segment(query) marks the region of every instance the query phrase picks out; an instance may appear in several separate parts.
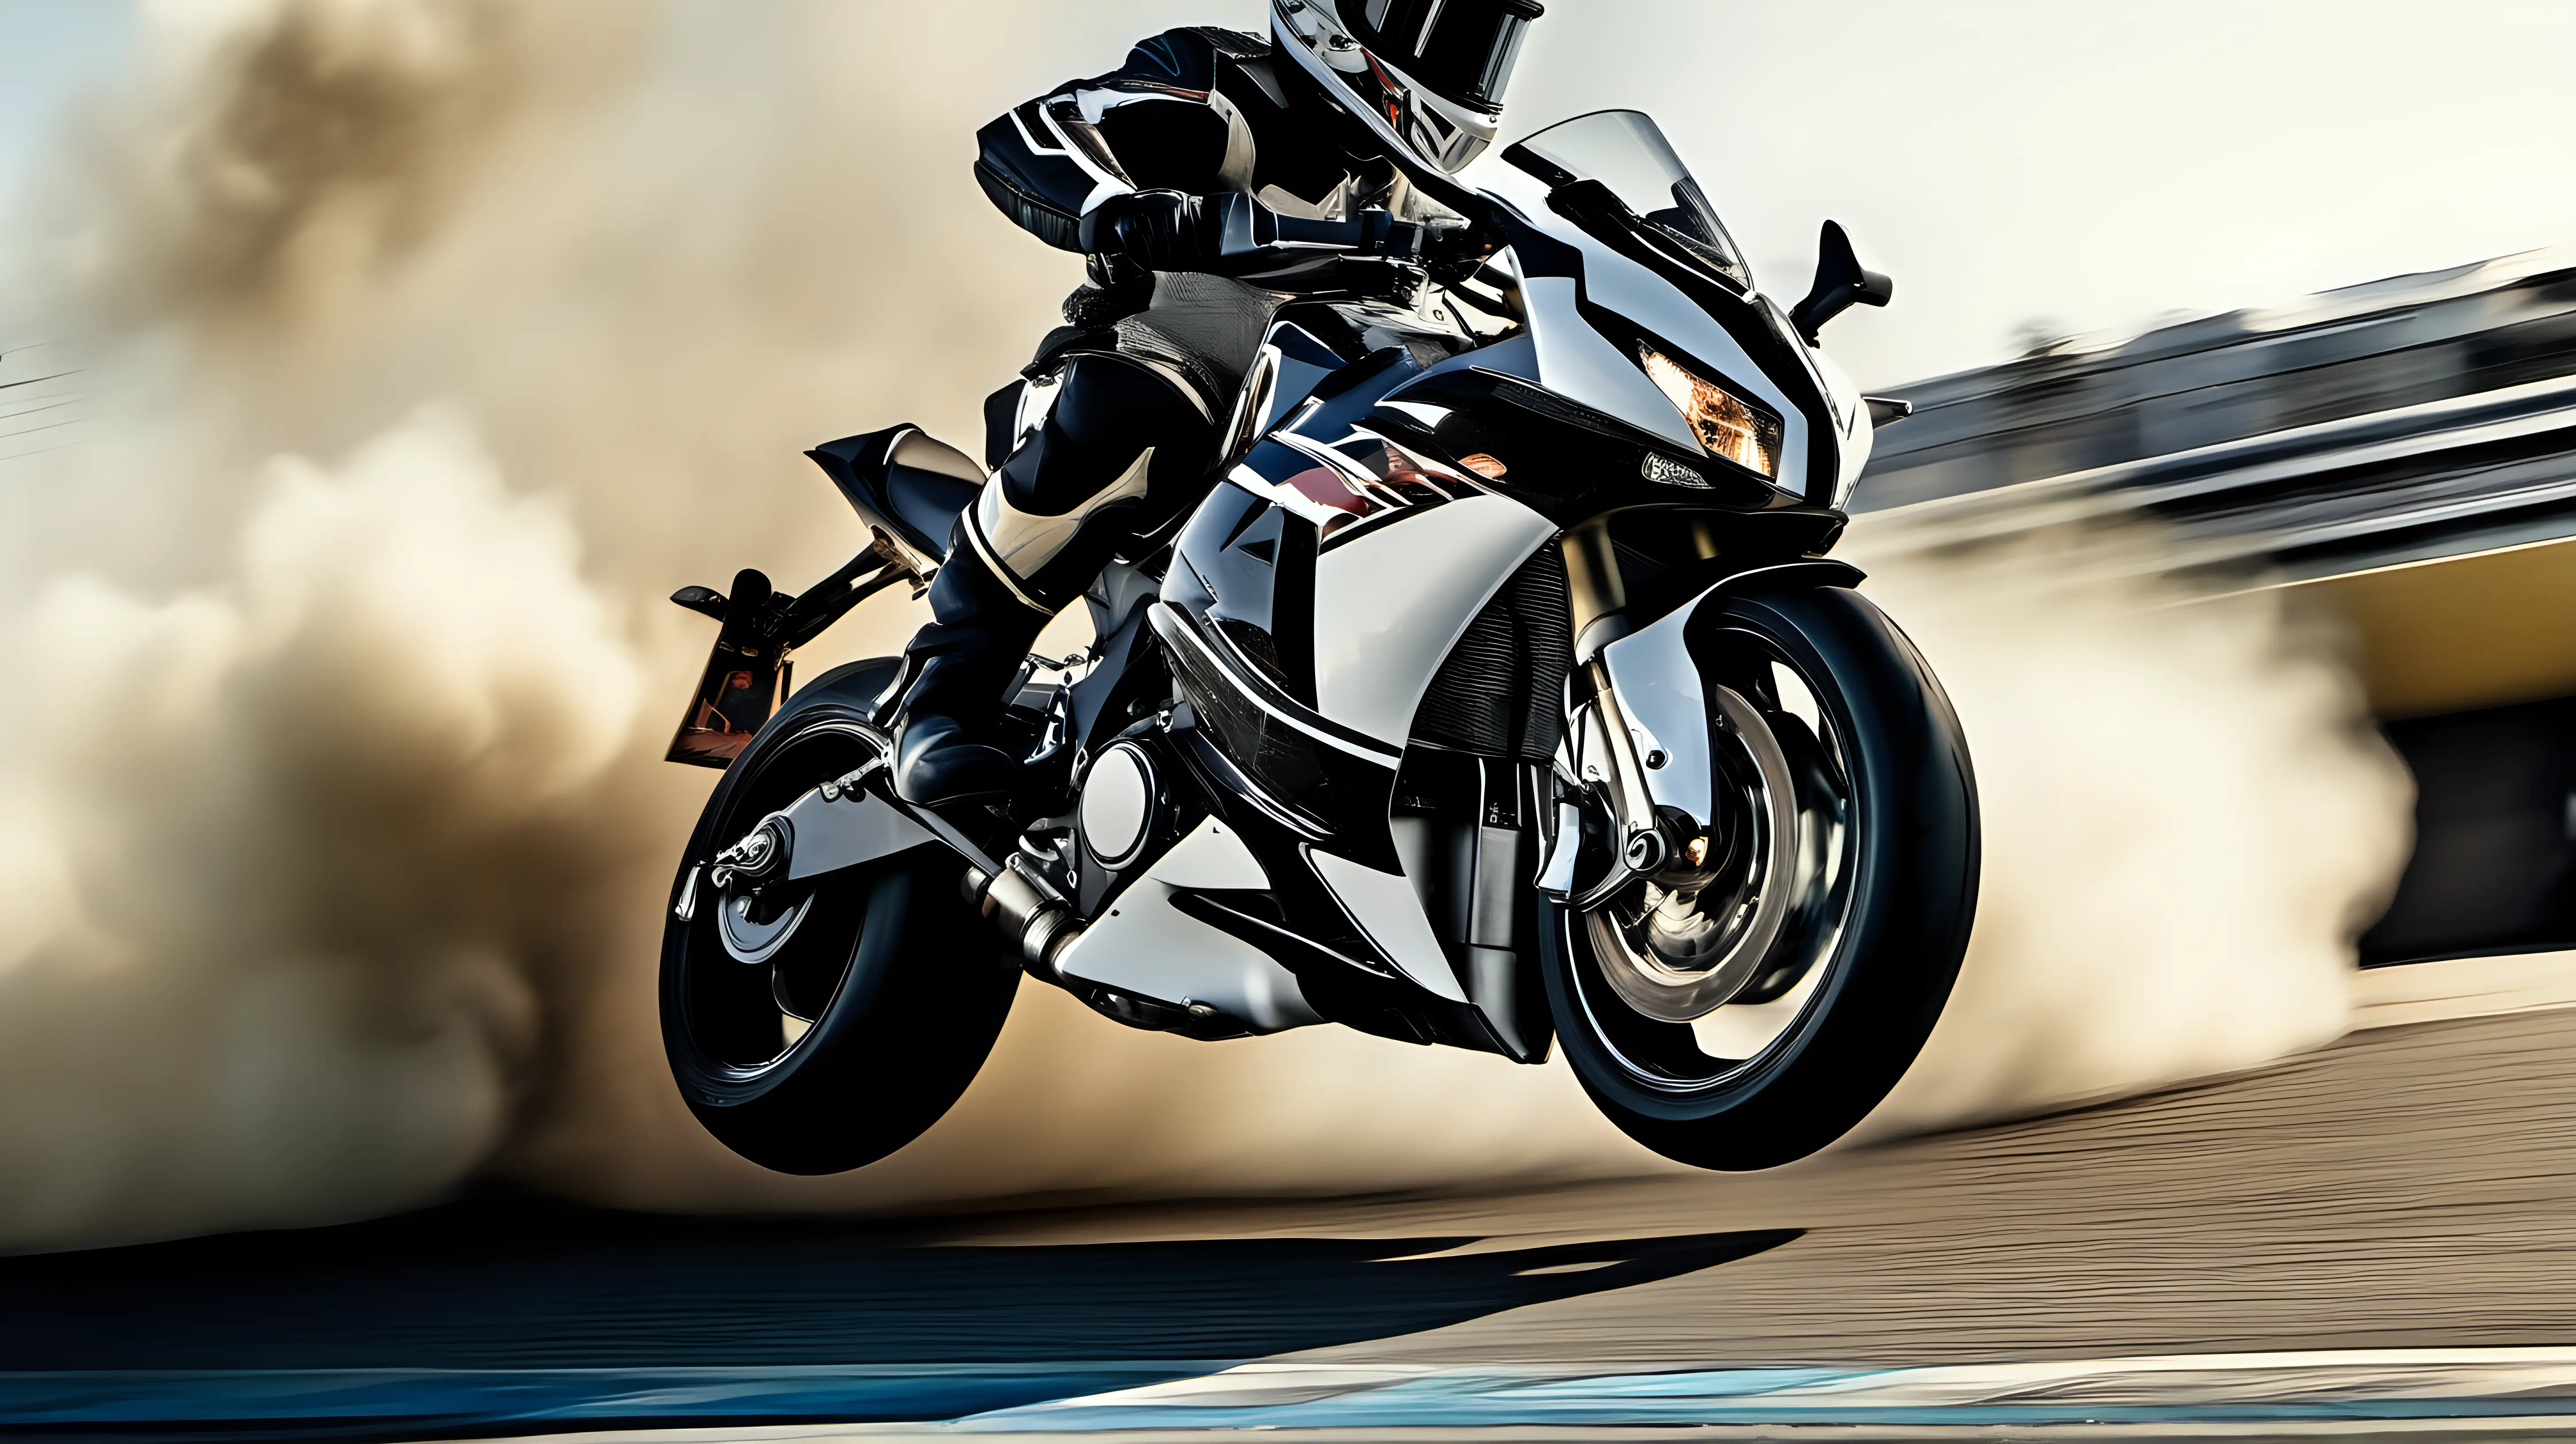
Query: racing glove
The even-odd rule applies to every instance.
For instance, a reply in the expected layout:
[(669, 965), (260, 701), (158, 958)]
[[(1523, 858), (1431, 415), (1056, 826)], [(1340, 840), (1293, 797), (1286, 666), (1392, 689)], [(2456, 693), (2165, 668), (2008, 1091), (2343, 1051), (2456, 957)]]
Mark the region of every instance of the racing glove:
[(1079, 244), (1085, 253), (1115, 255), (1151, 271), (1169, 272), (1202, 270), (1214, 259), (1215, 235), (1200, 198), (1171, 190), (1148, 190), (1110, 196), (1080, 217)]

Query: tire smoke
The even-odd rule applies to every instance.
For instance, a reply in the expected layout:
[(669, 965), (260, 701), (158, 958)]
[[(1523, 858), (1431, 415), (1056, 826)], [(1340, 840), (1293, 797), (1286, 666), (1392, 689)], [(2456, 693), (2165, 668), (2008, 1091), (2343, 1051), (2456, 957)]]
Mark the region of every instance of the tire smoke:
[(2331, 619), (2295, 614), (2278, 591), (2212, 594), (2158, 575), (2156, 537), (2144, 528), (2034, 534), (1981, 546), (1934, 546), (1938, 523), (1900, 513), (1858, 521), (1845, 553), (1874, 573), (1866, 591), (1900, 621), (1944, 681), (1969, 737), (1984, 818), (1984, 864), (1977, 922), (1957, 991), (1919, 1062), (1861, 1132), (1878, 1137), (2007, 1116), (2245, 1068), (2332, 1041), (2347, 1027), (2356, 938), (2388, 901), (2411, 844), (2412, 779), (2372, 723)]
[[(734, 1159), (696, 1128), (666, 1078), (651, 989), (666, 873), (708, 777), (658, 760), (709, 633), (659, 597), (757, 563), (790, 588), (840, 563), (865, 539), (798, 450), (907, 417), (971, 443), (979, 398), (1020, 364), (1078, 273), (995, 218), (968, 175), (968, 137), (995, 106), (1172, 19), (1144, 4), (1032, 10), (1016, 27), (938, 7), (519, 5), (483, 0), (274, 0), (159, 12), (143, 104), (92, 121), (41, 206), (16, 269), (56, 295), (119, 419), (81, 446), (0, 468), (0, 653), (19, 730), (0, 762), (0, 1251), (350, 1218), (432, 1200), (479, 1172), (609, 1204), (699, 1210), (924, 1210), (1005, 1199), (1484, 1188), (1663, 1167), (1598, 1119), (1569, 1074), (1323, 1029), (1214, 1047), (1127, 1031), (1032, 983), (987, 1070), (949, 1119), (895, 1159), (840, 1179), (786, 1179)], [(2254, 1063), (2339, 1030), (2351, 920), (2402, 851), (2403, 791), (2328, 654), (2273, 607), (2241, 601), (2175, 609), (2171, 592), (2002, 554), (1968, 562), (1892, 548), (1870, 589), (1920, 641), (1958, 698), (1988, 797), (1987, 909), (1956, 1010), (1882, 1125), (1921, 1128)], [(913, 618), (873, 603), (799, 667), (894, 649)], [(954, 53), (973, 43), (985, 83), (961, 87), (929, 65), (852, 67), (852, 55)]]
[(540, 980), (587, 949), (583, 902), (604, 882), (594, 786), (616, 757), (639, 693), (634, 656), (574, 567), (577, 544), (559, 506), (508, 495), (462, 417), (430, 410), (368, 444), (334, 475), (292, 458), (266, 466), (224, 582), (151, 599), (87, 573), (51, 577), (11, 622), (9, 675), (42, 680), (0, 791), (0, 1113), (0, 1241), (19, 1247), (333, 1219), (387, 1210), (441, 1190), (500, 1144), (541, 1039)]

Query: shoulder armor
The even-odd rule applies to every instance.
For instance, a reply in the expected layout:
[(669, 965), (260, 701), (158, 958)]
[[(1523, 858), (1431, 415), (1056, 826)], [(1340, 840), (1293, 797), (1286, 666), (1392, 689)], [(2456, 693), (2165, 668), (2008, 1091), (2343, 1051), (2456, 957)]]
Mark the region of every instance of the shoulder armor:
[(1203, 28), (1186, 28), (1167, 31), (1137, 43), (1114, 79), (1204, 93), (1213, 87), (1218, 51)]

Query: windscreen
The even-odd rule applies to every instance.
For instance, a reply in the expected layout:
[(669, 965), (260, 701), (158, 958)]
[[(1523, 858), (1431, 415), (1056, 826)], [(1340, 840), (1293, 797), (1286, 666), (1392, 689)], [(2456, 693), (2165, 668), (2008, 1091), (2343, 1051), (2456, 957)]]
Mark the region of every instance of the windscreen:
[(1537, 133), (1505, 151), (1502, 159), (1557, 188), (1584, 180), (1598, 181), (1637, 220), (1690, 257), (1746, 291), (1753, 287), (1748, 267), (1697, 182), (1650, 117), (1633, 110), (1609, 110), (1572, 118)]

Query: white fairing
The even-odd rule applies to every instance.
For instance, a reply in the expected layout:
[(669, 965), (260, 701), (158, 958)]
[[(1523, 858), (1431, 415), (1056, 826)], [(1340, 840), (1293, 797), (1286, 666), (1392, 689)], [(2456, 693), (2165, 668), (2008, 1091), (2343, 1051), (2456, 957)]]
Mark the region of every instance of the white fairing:
[(1169, 899), (1180, 889), (1264, 889), (1271, 886), (1264, 872), (1231, 830), (1211, 817), (1177, 843), (1080, 935), (1057, 961), (1066, 976), (1171, 1005), (1207, 1004), (1258, 1032), (1273, 1032), (1323, 1021), (1303, 997), (1293, 974), (1253, 946), (1175, 909)]
[(1805, 353), (1818, 371), (1832, 407), (1845, 426), (1839, 449), (1839, 464), (1833, 506), (1844, 507), (1872, 452), (1875, 431), (1864, 397), (1837, 362), (1820, 348), (1808, 348)]
[(1675, 806), (1705, 823), (1711, 795), (1709, 713), (1698, 667), (1684, 645), (1684, 629), (1698, 608), (1695, 604), (1677, 609), (1650, 626), (1605, 647), (1601, 655), (1640, 759), (1662, 751), (1665, 765), (1648, 767), (1643, 774), (1649, 795), (1658, 806)]
[(963, 480), (981, 483), (985, 478), (984, 470), (958, 449), (914, 428), (899, 437), (887, 457), (888, 464), (909, 466)]
[(1765, 316), (1806, 367), (1826, 401), (1835, 428), (1838, 462), (1833, 506), (1843, 507), (1868, 460), (1874, 439), (1874, 429), (1864, 397), (1845, 372), (1820, 345), (1809, 345), (1798, 335), (1789, 316), (1771, 297), (1756, 297)]
[(1555, 534), (1551, 522), (1520, 504), (1494, 495), (1476, 495), (1441, 505), (1326, 549), (1317, 559), (1314, 638), (1318, 712), (1337, 723), (1399, 749), (1405, 744), (1429, 680), (1467, 626), (1524, 559)]
[(1636, 360), (1622, 353), (1583, 320), (1576, 308), (1578, 288), (1572, 277), (1525, 277), (1519, 286), (1530, 318), (1529, 332), (1538, 362), (1539, 374), (1547, 388), (1603, 412), (1633, 422), (1679, 448), (1697, 453), (1702, 446), (1682, 415), (1652, 383)]
[(1382, 872), (1355, 861), (1320, 852), (1309, 852), (1309, 859), (1322, 879), (1375, 945), (1417, 984), (1442, 997), (1461, 1003), (1467, 1001), (1424, 911), (1414, 883), (1401, 874)]
[[(1487, 194), (1510, 205), (1521, 220), (1582, 253), (1583, 296), (1593, 304), (1636, 321), (1722, 373), (1726, 385), (1762, 402), (1781, 418), (1780, 474), (1772, 482), (1789, 494), (1804, 496), (1809, 438), (1807, 416), (1703, 309), (1656, 273), (1608, 247), (1548, 208), (1544, 185), (1511, 167), (1498, 167), (1486, 178)], [(1522, 284), (1541, 381), (1547, 389), (1644, 428), (1697, 452), (1699, 444), (1680, 414), (1647, 379), (1635, 358), (1622, 354), (1575, 311), (1575, 284), (1564, 277), (1523, 277)]]

